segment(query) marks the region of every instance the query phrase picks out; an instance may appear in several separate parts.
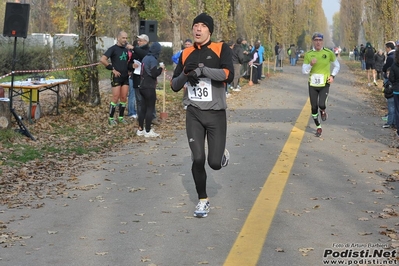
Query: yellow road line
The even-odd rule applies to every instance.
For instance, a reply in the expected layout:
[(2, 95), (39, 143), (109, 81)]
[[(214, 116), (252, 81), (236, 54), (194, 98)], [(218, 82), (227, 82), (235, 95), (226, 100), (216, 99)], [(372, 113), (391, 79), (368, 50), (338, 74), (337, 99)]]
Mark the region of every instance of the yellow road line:
[(268, 232), (289, 176), (302, 140), (309, 120), (310, 108), (309, 99), (301, 112), (274, 166), (256, 200), (239, 234), (224, 263), (224, 266), (253, 266), (257, 265)]

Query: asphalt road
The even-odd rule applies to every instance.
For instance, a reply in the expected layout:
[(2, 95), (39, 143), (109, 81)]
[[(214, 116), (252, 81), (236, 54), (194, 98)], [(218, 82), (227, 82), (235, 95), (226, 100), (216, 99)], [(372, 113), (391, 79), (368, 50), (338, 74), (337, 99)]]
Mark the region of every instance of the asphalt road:
[(90, 170), (76, 178), (76, 189), (64, 192), (64, 196), (56, 199), (43, 199), (44, 207), (36, 209), (9, 209), (0, 205), (0, 220), (9, 222), (7, 227), (20, 239), (12, 244), (0, 244), (0, 265), (73, 265), (82, 266), (129, 265), (138, 266), (253, 265), (289, 266), (329, 265), (325, 260), (343, 257), (345, 264), (359, 265), (362, 258), (354, 256), (354, 251), (364, 251), (368, 260), (381, 259), (366, 265), (381, 265), (386, 258), (379, 258), (375, 255), (369, 256), (375, 250), (396, 251), (399, 237), (397, 175), (398, 171), (398, 151), (392, 147), (397, 142), (391, 129), (382, 129), (383, 120), (371, 108), (363, 87), (356, 85), (346, 66), (342, 66), (330, 90), (328, 109), (329, 118), (323, 124), (323, 134), (320, 138), (314, 137), (315, 129), (308, 106), (307, 76), (301, 74), (300, 66), (285, 66), (284, 72), (273, 74), (258, 85), (244, 88), (229, 98), (227, 147), (231, 156), (230, 164), (218, 172), (208, 169), (208, 191), (212, 209), (207, 218), (194, 218), (192, 213), (197, 202), (197, 198), (190, 171), (191, 163), (190, 154), (184, 130), (175, 132), (171, 137), (160, 129), (156, 132), (169, 136), (129, 146), (102, 160), (88, 163)]

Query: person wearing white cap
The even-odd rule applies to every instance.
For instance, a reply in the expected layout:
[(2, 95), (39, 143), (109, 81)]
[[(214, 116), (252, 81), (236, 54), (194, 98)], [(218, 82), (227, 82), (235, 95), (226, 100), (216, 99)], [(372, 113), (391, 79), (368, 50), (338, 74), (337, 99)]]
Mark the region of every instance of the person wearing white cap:
[[(133, 84), (133, 91), (129, 91), (129, 93), (135, 93), (136, 107), (137, 115), (139, 115), (142, 101), (142, 98), (139, 90), (141, 79), (140, 70), (141, 72), (141, 62), (144, 57), (148, 54), (149, 50), (149, 39), (147, 35), (141, 33), (137, 38), (133, 45), (127, 45), (128, 49), (129, 49), (133, 52), (132, 56), (132, 60), (130, 61), (131, 65), (129, 67), (132, 71), (130, 78)], [(134, 61), (140, 62), (136, 64)]]
[(149, 39), (148, 35), (144, 34), (140, 34), (142, 35), (139, 35), (138, 34), (137, 39), (142, 41), (143, 42), (147, 43), (147, 44), (149, 43)]
[[(148, 35), (144, 34), (139, 34), (137, 38), (138, 45), (133, 47), (133, 58), (134, 60), (134, 54), (137, 54), (138, 54), (138, 59), (135, 59), (141, 62), (144, 57), (148, 54), (150, 48), (149, 43), (150, 41)], [(142, 101), (142, 97), (139, 91), (140, 81), (140, 75), (136, 75), (134, 78), (133, 83), (134, 88), (135, 86), (137, 108), (136, 108), (139, 115)], [(159, 125), (159, 123), (156, 119), (156, 110), (154, 109), (152, 124)], [(135, 68), (137, 68), (137, 65), (134, 65)]]

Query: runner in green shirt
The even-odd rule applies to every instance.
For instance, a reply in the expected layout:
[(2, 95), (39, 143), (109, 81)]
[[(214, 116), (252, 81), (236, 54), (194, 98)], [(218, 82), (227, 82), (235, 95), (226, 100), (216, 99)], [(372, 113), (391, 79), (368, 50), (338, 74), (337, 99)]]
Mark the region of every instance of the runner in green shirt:
[[(321, 120), (324, 121), (327, 119), (326, 106), (330, 84), (332, 84), (336, 75), (340, 69), (340, 65), (334, 53), (329, 49), (323, 47), (323, 34), (317, 32), (312, 35), (313, 49), (307, 52), (304, 57), (304, 62), (302, 66), (302, 74), (309, 74), (309, 95), (310, 99), (312, 116), (317, 127), (316, 136), (319, 137), (322, 132), (321, 124), (318, 118), (318, 109), (320, 109)], [(333, 63), (334, 67), (331, 73), (331, 63)]]

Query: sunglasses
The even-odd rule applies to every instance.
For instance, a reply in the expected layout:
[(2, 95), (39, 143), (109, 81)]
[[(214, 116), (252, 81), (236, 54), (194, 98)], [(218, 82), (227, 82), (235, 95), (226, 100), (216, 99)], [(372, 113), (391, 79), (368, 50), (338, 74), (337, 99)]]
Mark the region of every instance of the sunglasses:
[(319, 41), (320, 42), (324, 40), (322, 39), (312, 39), (315, 41)]

